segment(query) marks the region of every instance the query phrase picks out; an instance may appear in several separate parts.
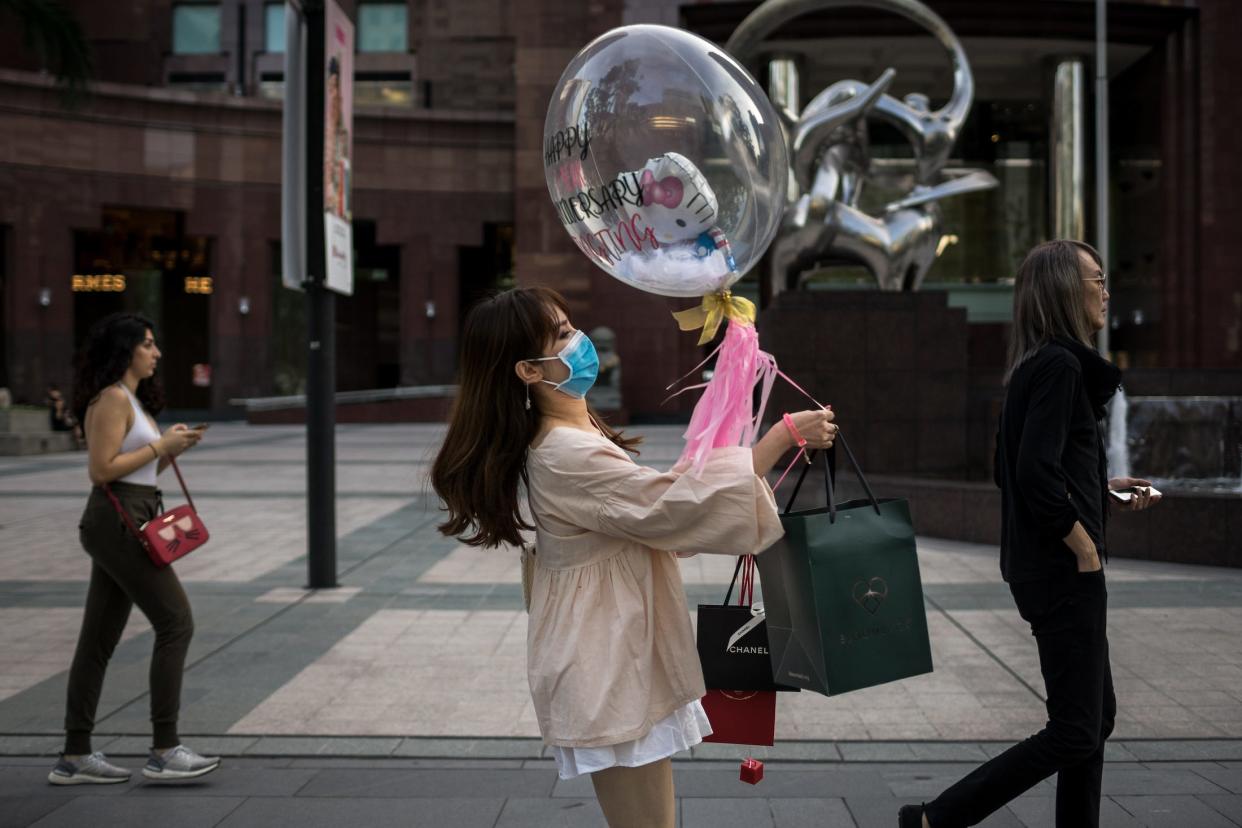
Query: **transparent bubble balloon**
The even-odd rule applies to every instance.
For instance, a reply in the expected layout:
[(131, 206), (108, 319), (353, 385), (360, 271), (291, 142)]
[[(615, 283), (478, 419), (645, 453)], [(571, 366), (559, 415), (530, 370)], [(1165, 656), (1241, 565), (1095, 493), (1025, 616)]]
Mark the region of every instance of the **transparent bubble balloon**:
[(544, 167), (550, 194), (565, 230), (586, 256), (614, 277), (646, 291), (671, 297), (695, 297), (727, 289), (760, 259), (778, 229), (788, 176), (785, 142), (777, 116), (769, 100), (749, 73), (717, 45), (681, 30), (652, 24), (617, 28), (589, 44), (569, 64), (554, 91), (544, 130)]

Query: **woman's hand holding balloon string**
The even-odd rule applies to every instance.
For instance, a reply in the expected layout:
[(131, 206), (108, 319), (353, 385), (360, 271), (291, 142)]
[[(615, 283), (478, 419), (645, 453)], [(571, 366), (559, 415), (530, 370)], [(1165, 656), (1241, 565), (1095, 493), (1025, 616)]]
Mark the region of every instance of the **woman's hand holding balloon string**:
[[(807, 449), (831, 449), (839, 429), (834, 421), (836, 416), (830, 407), (791, 413), (790, 416), (798, 432), (805, 440)], [(754, 471), (757, 476), (765, 476), (791, 448), (797, 447), (797, 443), (790, 431), (782, 421), (772, 426), (762, 438), (756, 442), (752, 450)]]
[(806, 440), (807, 448), (814, 449), (824, 449), (831, 448), (839, 428), (834, 424), (835, 416), (830, 406), (823, 409), (808, 410), (789, 414), (798, 433)]

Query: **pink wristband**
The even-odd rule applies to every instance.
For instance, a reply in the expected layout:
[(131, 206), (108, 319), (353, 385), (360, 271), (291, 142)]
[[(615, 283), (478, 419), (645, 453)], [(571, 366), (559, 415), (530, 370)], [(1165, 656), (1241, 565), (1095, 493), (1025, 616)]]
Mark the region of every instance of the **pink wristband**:
[(786, 427), (794, 440), (796, 445), (800, 448), (805, 448), (808, 442), (802, 436), (797, 429), (790, 414), (784, 412), (782, 419)]

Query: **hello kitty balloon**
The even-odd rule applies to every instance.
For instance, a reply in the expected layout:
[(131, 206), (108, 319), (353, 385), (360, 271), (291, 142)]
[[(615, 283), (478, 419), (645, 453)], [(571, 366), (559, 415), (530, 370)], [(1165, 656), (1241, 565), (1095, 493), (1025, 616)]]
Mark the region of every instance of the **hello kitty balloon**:
[(686, 291), (677, 295), (701, 295), (727, 288), (740, 276), (725, 233), (715, 223), (719, 213), (717, 197), (699, 170), (684, 156), (671, 152), (649, 161), (638, 178), (643, 202), (636, 226), (649, 243), (643, 249), (626, 251), (617, 259), (615, 275), (636, 286), (662, 294), (669, 286)]
[(576, 245), (597, 265), (628, 284), (664, 296), (695, 297), (729, 289), (763, 254), (778, 229), (788, 173), (784, 138), (772, 105), (750, 75), (718, 46), (687, 32), (662, 26), (640, 25), (613, 30), (588, 45), (569, 64), (555, 90), (545, 124), (544, 165), (549, 190), (562, 223)]

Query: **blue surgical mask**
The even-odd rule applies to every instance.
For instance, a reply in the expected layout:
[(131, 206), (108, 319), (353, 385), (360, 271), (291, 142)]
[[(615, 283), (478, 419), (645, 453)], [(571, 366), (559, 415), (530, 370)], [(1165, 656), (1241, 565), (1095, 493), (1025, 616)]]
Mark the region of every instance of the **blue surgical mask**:
[(575, 332), (568, 342), (556, 356), (532, 359), (527, 361), (536, 362), (560, 359), (570, 371), (568, 378), (559, 383), (544, 379), (540, 382), (552, 385), (556, 389), (569, 396), (578, 399), (584, 398), (597, 379), (599, 364), (598, 355), (593, 344), (582, 330)]

